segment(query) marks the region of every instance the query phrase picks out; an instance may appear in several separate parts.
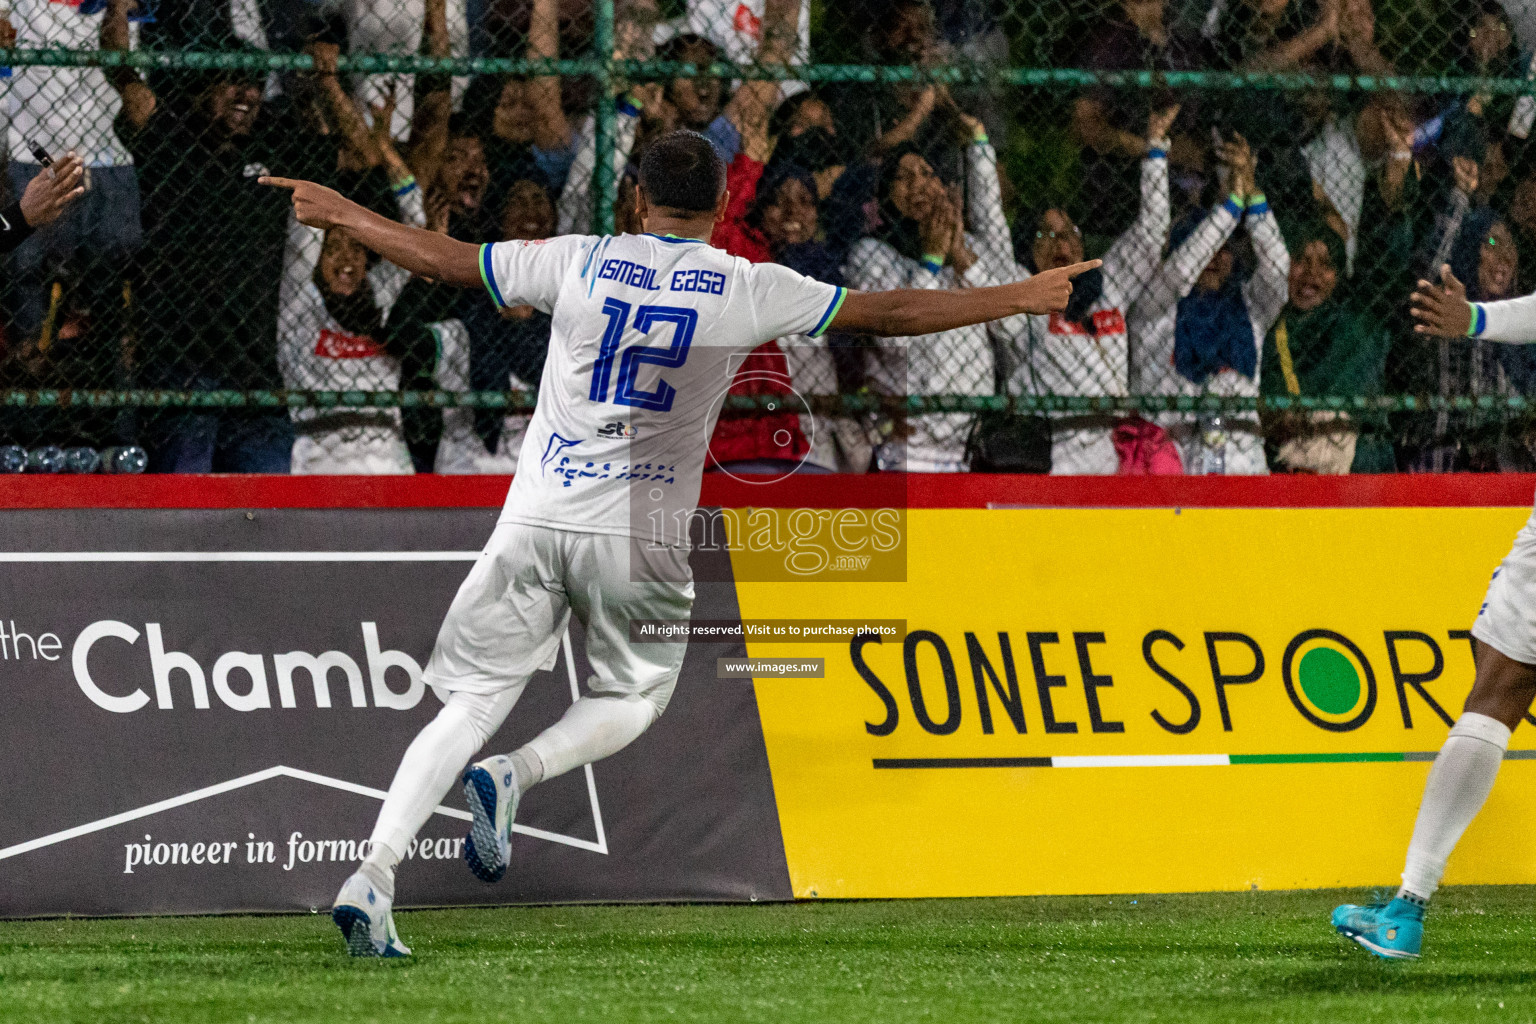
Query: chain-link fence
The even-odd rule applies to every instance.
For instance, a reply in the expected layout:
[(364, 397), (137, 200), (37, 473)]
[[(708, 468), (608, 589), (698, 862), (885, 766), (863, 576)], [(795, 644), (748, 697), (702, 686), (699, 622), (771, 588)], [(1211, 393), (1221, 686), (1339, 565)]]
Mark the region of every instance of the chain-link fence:
[(9, 0), (5, 75), (8, 219), (28, 222), (27, 185), (69, 150), (86, 163), (85, 196), (6, 255), (0, 294), (0, 468), (65, 464), (51, 449), (93, 449), (131, 469), (142, 447), (154, 472), (508, 472), (514, 467), (549, 341), (550, 317), (530, 307), (500, 311), (483, 295), (420, 279), (373, 257), (346, 233), (297, 225), (284, 192), (255, 184), (262, 173), (322, 181), (384, 215), (473, 242), (636, 230), (635, 169), (649, 141), (678, 126), (706, 133), (729, 164), (730, 207), (712, 242), (732, 253), (859, 289), (981, 287), (1094, 256), (1105, 266), (1080, 280), (1068, 310), (915, 339), (787, 338), (758, 350), (743, 365), (714, 436), (711, 461), (733, 471), (979, 469), (1065, 473), (1536, 470), (1536, 348), (1415, 334), (1408, 303), (1416, 281), (1448, 265), (1474, 302), (1522, 295), (1536, 275), (1536, 9), (1522, 0), (268, 0)]

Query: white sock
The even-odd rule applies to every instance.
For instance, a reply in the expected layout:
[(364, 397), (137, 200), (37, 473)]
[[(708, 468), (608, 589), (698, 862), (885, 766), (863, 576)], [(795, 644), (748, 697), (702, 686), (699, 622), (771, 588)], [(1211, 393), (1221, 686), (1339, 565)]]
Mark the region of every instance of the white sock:
[(640, 736), (659, 717), (655, 705), (643, 696), (587, 695), (575, 701), (558, 722), (541, 733), (520, 750), (532, 752), (542, 764), (542, 779), (553, 778), (580, 766), (597, 761), (619, 751)]
[(1489, 716), (1467, 712), (1458, 719), (1431, 768), (1403, 871), (1401, 895), (1417, 897), (1419, 903), (1427, 902), (1437, 889), (1451, 852), (1483, 805), (1493, 785), (1510, 740), (1511, 729)]
[[(440, 713), (413, 739), (399, 765), (370, 838), (373, 845), (370, 862), (383, 846), (397, 860), (409, 848), (410, 842), (459, 778), (463, 768), (498, 727), (517, 698), (517, 692), (506, 692), (488, 697), (454, 691)], [(378, 872), (387, 876), (389, 890), (393, 888), (394, 864), (386, 863), (388, 857), (382, 854), (373, 864)]]
[(393, 901), (395, 870), (401, 858), (400, 854), (381, 842), (371, 843), (370, 852), (359, 867), (359, 873), (363, 874), (388, 900)]
[(537, 752), (526, 745), (509, 755), (519, 792), (525, 795), (531, 787), (545, 778), (543, 763)]

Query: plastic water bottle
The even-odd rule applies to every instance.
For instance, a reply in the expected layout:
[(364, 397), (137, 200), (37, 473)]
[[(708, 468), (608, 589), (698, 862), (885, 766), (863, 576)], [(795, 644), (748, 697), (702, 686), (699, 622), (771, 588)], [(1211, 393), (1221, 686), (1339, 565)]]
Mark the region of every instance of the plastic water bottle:
[(27, 466), (28, 454), (26, 449), (20, 445), (9, 444), (0, 447), (0, 473), (13, 474), (25, 472)]
[(66, 449), (64, 453), (65, 459), (64, 472), (75, 474), (89, 474), (97, 472), (101, 464), (101, 458), (97, 451), (91, 447), (80, 446)]
[(904, 443), (887, 441), (878, 446), (875, 450), (874, 464), (878, 472), (906, 472), (906, 452)]
[(32, 449), (28, 454), (27, 465), (27, 471), (34, 473), (58, 473), (63, 471), (65, 467), (65, 457), (63, 449), (55, 445), (44, 445)]
[(101, 470), (106, 473), (123, 474), (140, 474), (146, 471), (148, 463), (147, 451), (137, 445), (128, 445), (109, 448), (101, 454)]
[(1198, 426), (1200, 443), (1199, 450), (1200, 464), (1196, 471), (1202, 475), (1225, 475), (1225, 454), (1229, 438), (1222, 416), (1213, 416), (1201, 419)]

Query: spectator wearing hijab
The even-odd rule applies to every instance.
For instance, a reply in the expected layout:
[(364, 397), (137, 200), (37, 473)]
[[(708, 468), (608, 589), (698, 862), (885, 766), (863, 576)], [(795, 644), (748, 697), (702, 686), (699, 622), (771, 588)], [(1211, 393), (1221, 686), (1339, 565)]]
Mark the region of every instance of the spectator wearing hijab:
[[(1472, 301), (1486, 301), (1513, 287), (1518, 276), (1513, 236), (1506, 224), (1480, 199), (1481, 169), (1489, 151), (1485, 124), (1478, 118), (1455, 112), (1445, 118), (1435, 157), (1427, 162), (1421, 182), (1408, 175), (1398, 213), (1416, 248), (1404, 285), (1419, 277), (1437, 279), (1444, 264), (1465, 283)], [(1388, 357), (1388, 384), (1394, 392), (1454, 398), (1498, 394), (1504, 387), (1498, 346), (1475, 340), (1435, 338), (1402, 329)], [(1486, 413), (1446, 410), (1434, 412), (1401, 412), (1393, 415), (1400, 469), (1412, 472), (1445, 472), (1496, 469), (1500, 462), (1502, 419), (1490, 419)], [(1510, 354), (1517, 379), (1524, 379), (1521, 354)]]
[[(735, 395), (782, 395), (789, 399), (785, 412), (722, 412), (710, 444), (709, 465), (734, 472), (777, 473), (792, 469), (861, 471), (868, 465), (868, 441), (844, 419), (813, 420), (794, 396), (837, 395), (840, 375), (834, 352), (847, 350), (846, 339), (828, 338), (825, 342), (796, 336), (767, 343), (750, 353), (738, 372), (728, 393)], [(806, 168), (775, 159), (757, 178), (737, 183), (745, 189), (739, 196), (733, 189), (731, 206), (712, 239), (712, 244), (754, 262), (774, 261), (825, 283), (844, 286), (841, 267), (819, 238), (817, 180)], [(739, 170), (747, 158), (744, 152), (732, 166)]]
[[(1131, 329), (1141, 390), (1149, 394), (1257, 398), (1260, 379), (1259, 357), (1264, 337), (1286, 303), (1290, 258), (1267, 200), (1254, 186), (1254, 164), (1246, 144), (1237, 136), (1220, 151), (1228, 170), (1231, 195), (1202, 218), (1187, 217), (1174, 229), (1171, 248), (1133, 310)], [(1165, 413), (1156, 418), (1180, 447), (1188, 468), (1200, 471), (1201, 454), (1218, 456), (1227, 475), (1267, 474), (1260, 427), (1255, 414), (1223, 413), (1220, 432), (1187, 414)], [(1233, 237), (1241, 223), (1253, 245), (1255, 264), (1250, 274), (1240, 273)]]
[[(1500, 345), (1480, 339), (1429, 339), (1413, 334), (1392, 350), (1393, 385), (1413, 389), (1408, 393), (1437, 395), (1448, 398), (1525, 394), (1536, 392), (1536, 356), (1525, 346)], [(1431, 472), (1488, 471), (1532, 471), (1531, 456), (1510, 438), (1504, 415), (1473, 411), (1398, 414), (1394, 419), (1399, 435), (1399, 464), (1408, 471)], [(1518, 248), (1508, 224), (1487, 206), (1468, 211), (1445, 262), (1465, 285), (1469, 302), (1489, 302), (1521, 295)]]
[[(399, 356), (386, 348), (385, 322), (410, 273), (374, 256), (344, 228), (323, 231), (290, 220), (279, 306), (277, 363), (288, 388), (345, 391), (398, 391), (402, 382)], [(403, 435), (400, 409), (317, 410), (293, 409), (292, 414), (297, 436), (293, 444), (291, 470), (294, 474), (411, 474), (414, 468)], [(425, 222), (420, 189), (397, 157), (392, 161), (401, 221), (420, 228)]]
[[(880, 226), (874, 235), (860, 240), (850, 251), (843, 270), (850, 287), (871, 292), (900, 288), (957, 289), (1001, 285), (996, 259), (983, 259), (978, 255), (986, 250), (979, 237), (965, 231), (959, 207), (948, 186), (959, 177), (958, 168), (947, 165), (938, 170), (913, 146), (905, 146), (888, 155), (882, 165), (878, 189)], [(997, 393), (997, 351), (1011, 351), (1023, 326), (1018, 318), (907, 339), (880, 339), (872, 354), (869, 380), (872, 388), (890, 395), (962, 394), (985, 395)], [(966, 469), (966, 443), (974, 417), (955, 413), (923, 413), (892, 426), (897, 435), (878, 460), (881, 466), (925, 472), (957, 472)], [(972, 224), (995, 223), (1001, 211), (984, 207), (997, 195), (973, 189), (966, 198)], [(973, 145), (986, 143), (985, 135), (975, 138)]]
[[(1135, 390), (1130, 377), (1130, 352), (1126, 315), (1141, 294), (1161, 254), (1170, 219), (1166, 134), (1178, 112), (1177, 106), (1150, 115), (1141, 172), (1141, 198), (1138, 218), (1103, 254), (1104, 266), (1077, 278), (1066, 311), (1049, 315), (1028, 315), (1005, 364), (1006, 385), (1010, 395), (1124, 396)], [(1079, 227), (1064, 210), (1053, 208), (1017, 219), (1018, 238), (1012, 240), (1001, 217), (996, 156), (985, 142), (971, 146), (968, 157), (970, 191), (983, 198), (977, 207), (996, 212), (991, 221), (977, 228), (983, 252), (999, 266), (999, 276), (1020, 281), (1036, 272), (1074, 264), (1085, 259)], [(1051, 473), (1061, 475), (1113, 475), (1121, 468), (1112, 435), (1117, 421), (1113, 415), (1063, 414), (1052, 418)]]
[[(1315, 220), (1288, 229), (1291, 256), (1287, 304), (1265, 338), (1259, 388), (1262, 395), (1294, 398), (1304, 396), (1376, 397), (1381, 394), (1390, 335), (1384, 326), (1357, 309), (1341, 286), (1346, 253), (1341, 239), (1326, 223)], [(1328, 474), (1391, 472), (1396, 466), (1383, 415), (1289, 411), (1265, 417), (1266, 448), (1270, 466), (1274, 471)]]

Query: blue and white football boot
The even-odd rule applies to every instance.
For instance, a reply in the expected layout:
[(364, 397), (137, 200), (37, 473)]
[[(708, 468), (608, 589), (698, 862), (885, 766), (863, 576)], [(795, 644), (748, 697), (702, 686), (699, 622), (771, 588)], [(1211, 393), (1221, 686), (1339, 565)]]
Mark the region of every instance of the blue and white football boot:
[(340, 929), (350, 954), (355, 957), (408, 957), (412, 952), (400, 940), (393, 921), (390, 901), (362, 873), (358, 872), (349, 877), (337, 896), (331, 918)]
[(465, 860), (472, 873), (483, 882), (494, 883), (502, 878), (509, 864), (511, 827), (521, 795), (511, 758), (506, 755), (499, 755), (472, 764), (463, 775), (464, 796), (473, 815), (471, 828), (464, 847)]
[(1345, 904), (1334, 909), (1331, 922), (1339, 933), (1377, 956), (1388, 959), (1419, 959), (1422, 940), (1424, 907), (1397, 897), (1389, 902), (1364, 905)]

